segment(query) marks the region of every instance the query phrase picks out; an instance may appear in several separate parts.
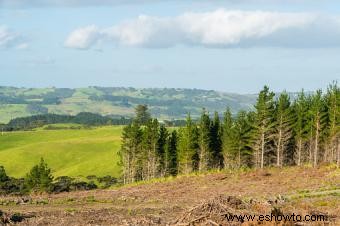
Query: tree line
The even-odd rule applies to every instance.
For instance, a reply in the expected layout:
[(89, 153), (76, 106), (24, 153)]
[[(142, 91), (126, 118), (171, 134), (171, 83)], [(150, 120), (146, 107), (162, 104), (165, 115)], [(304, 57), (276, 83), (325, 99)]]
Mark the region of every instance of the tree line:
[(129, 183), (141, 180), (149, 180), (153, 178), (198, 172), (202, 172), (214, 169), (231, 169), (244, 167), (261, 168), (272, 166), (282, 167), (284, 166), (309, 164), (315, 167), (322, 163), (334, 163), (340, 166), (340, 106), (340, 89), (336, 82), (330, 85), (325, 93), (320, 90), (308, 94), (302, 91), (292, 100), (286, 91), (276, 95), (266, 86), (260, 91), (253, 111), (240, 111), (234, 116), (228, 107), (222, 117), (216, 112), (212, 115), (204, 108), (199, 119), (194, 121), (188, 113), (185, 125), (179, 128), (166, 127), (156, 119), (151, 117), (146, 105), (139, 105), (136, 109), (136, 117), (130, 124), (124, 127), (122, 137), (122, 143), (120, 152), (123, 169), (123, 183)]
[(107, 116), (101, 116), (103, 115), (87, 112), (82, 112), (74, 116), (70, 115), (62, 115), (47, 113), (49, 114), (43, 114), (16, 118), (11, 120), (8, 124), (0, 125), (0, 129), (7, 131), (25, 130), (29, 130), (46, 125), (51, 124), (67, 123), (71, 123), (80, 124), (88, 126), (116, 125), (126, 125), (133, 121), (129, 118), (122, 117), (118, 118), (114, 118)]

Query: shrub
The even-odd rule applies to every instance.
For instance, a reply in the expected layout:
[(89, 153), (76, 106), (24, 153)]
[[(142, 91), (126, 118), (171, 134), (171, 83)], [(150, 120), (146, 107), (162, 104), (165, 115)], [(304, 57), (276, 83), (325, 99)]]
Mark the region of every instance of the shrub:
[(1, 183), (5, 182), (9, 180), (9, 177), (7, 175), (5, 170), (3, 166), (0, 166), (0, 183)]
[(51, 186), (49, 191), (54, 193), (67, 192), (71, 191), (71, 186), (74, 179), (75, 178), (73, 178), (66, 176), (60, 176), (62, 177), (58, 177), (54, 183)]
[(103, 182), (103, 185), (104, 183), (103, 188), (107, 188), (117, 183), (118, 183), (118, 182), (117, 178), (113, 177), (108, 175), (108, 176), (101, 177), (97, 178), (97, 181), (102, 184)]

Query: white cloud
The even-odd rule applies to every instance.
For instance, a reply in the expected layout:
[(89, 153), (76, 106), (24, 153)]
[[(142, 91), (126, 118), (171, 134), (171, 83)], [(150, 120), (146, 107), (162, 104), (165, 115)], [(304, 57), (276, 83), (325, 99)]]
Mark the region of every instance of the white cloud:
[(6, 26), (4, 25), (0, 25), (0, 50), (3, 49), (10, 49), (12, 48), (20, 50), (24, 49), (28, 47), (28, 44), (23, 42), (24, 40), (24, 39), (21, 34), (18, 33), (13, 31)]
[(155, 48), (168, 47), (179, 45), (200, 45), (208, 47), (230, 47), (263, 46), (306, 47), (340, 46), (340, 28), (339, 17), (332, 17), (319, 14), (305, 13), (288, 13), (256, 11), (229, 11), (222, 9), (204, 13), (186, 13), (176, 17), (155, 17), (143, 15), (131, 20), (123, 22), (114, 26), (100, 29), (92, 25), (87, 27), (77, 29), (70, 34), (65, 43), (67, 47), (82, 49), (86, 49), (93, 46), (98, 42), (112, 42), (120, 45)]
[(95, 44), (100, 38), (100, 31), (96, 26), (92, 25), (91, 26), (83, 27), (84, 28), (79, 28), (73, 31), (66, 40), (65, 42), (65, 46), (68, 47), (80, 49), (86, 49), (91, 46)]
[(6, 26), (2, 25), (1, 27), (0, 25), (0, 48), (6, 48), (11, 46), (15, 41), (18, 37), (18, 34), (9, 30)]

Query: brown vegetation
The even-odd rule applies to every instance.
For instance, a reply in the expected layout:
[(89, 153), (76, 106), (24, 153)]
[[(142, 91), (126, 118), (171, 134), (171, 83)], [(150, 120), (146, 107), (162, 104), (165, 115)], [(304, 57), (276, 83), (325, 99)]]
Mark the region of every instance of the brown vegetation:
[[(255, 214), (269, 214), (278, 210), (285, 214), (293, 213), (302, 215), (315, 213), (327, 215), (331, 225), (336, 225), (340, 223), (340, 170), (334, 167), (325, 166), (320, 168), (301, 167), (283, 168), (275, 168), (262, 170), (238, 172), (219, 172), (196, 175), (184, 176), (125, 186), (109, 190), (101, 190), (64, 193), (52, 195), (47, 194), (35, 195), (28, 197), (0, 197), (0, 209), (7, 214), (19, 213), (23, 216), (31, 216), (22, 220), (21, 224), (26, 225), (177, 225), (229, 225), (223, 218), (223, 214), (227, 213), (234, 214), (244, 213)], [(250, 222), (244, 222), (243, 225), (250, 225)], [(237, 226), (242, 223), (234, 222)]]

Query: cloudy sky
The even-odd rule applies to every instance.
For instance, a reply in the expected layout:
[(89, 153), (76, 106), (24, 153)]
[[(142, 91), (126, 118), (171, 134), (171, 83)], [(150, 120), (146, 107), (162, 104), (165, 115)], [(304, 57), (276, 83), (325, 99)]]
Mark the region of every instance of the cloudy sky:
[(195, 0), (39, 0), (0, 0), (0, 85), (35, 87), (55, 86), (60, 87), (115, 86), (150, 87), (178, 87), (212, 89), (223, 91), (243, 93), (255, 93), (266, 83), (276, 91), (284, 90), (297, 91), (301, 89), (312, 90), (326, 87), (331, 81), (340, 79), (340, 1), (324, 0)]

